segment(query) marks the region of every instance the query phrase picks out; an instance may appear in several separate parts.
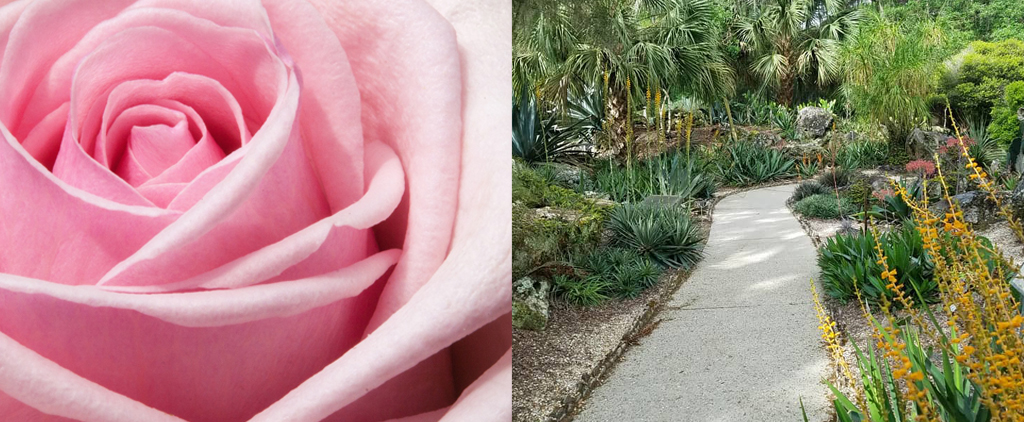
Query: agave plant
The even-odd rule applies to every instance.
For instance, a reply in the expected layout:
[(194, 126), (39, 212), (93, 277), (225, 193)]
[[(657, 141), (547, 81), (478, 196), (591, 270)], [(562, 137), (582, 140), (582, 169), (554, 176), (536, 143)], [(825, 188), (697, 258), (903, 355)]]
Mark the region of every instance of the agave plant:
[(673, 195), (685, 198), (707, 199), (712, 197), (717, 188), (717, 183), (710, 170), (709, 165), (695, 158), (687, 158), (679, 153), (673, 156), (652, 160), (652, 164), (658, 171), (656, 178), (658, 194), (663, 195)]
[(573, 128), (559, 128), (553, 117), (542, 119), (537, 103), (537, 98), (529, 92), (522, 92), (512, 101), (512, 155), (530, 163), (560, 161), (577, 161), (589, 155), (577, 133)]
[(627, 204), (613, 209), (608, 222), (608, 227), (615, 234), (613, 244), (634, 250), (640, 254), (648, 257), (660, 265), (667, 267), (689, 269), (699, 261), (703, 254), (702, 243), (704, 239), (697, 226), (692, 222), (688, 210), (680, 207), (670, 207), (648, 204)]

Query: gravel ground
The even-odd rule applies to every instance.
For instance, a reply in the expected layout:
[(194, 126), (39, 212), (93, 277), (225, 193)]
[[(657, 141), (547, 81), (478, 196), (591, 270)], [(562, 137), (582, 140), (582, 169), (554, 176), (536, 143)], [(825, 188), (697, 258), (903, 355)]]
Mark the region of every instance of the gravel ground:
[(977, 233), (992, 241), (1004, 254), (1008, 258), (1010, 258), (1018, 265), (1024, 264), (1024, 245), (1011, 230), (1006, 222), (1000, 222), (992, 225), (987, 229)]
[[(586, 308), (571, 306), (557, 300), (552, 300), (548, 327), (541, 332), (513, 329), (513, 421), (544, 421), (557, 408), (562, 405), (562, 400), (577, 389), (577, 385), (585, 374), (589, 374), (622, 341), (623, 337), (643, 314), (651, 302), (666, 295), (672, 284), (664, 278), (659, 285), (630, 300), (612, 300), (598, 306)], [(673, 277), (668, 273), (663, 277)]]

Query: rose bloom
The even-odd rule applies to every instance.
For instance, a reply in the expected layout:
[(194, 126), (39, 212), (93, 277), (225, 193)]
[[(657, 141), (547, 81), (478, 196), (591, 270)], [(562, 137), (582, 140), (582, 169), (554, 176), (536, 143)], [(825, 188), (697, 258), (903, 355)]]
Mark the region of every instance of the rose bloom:
[(241, 421), (510, 420), (511, 414), (510, 238), (508, 116), (511, 4), (502, 1), (238, 0), (21, 0), (0, 7), (0, 311), (0, 421)]

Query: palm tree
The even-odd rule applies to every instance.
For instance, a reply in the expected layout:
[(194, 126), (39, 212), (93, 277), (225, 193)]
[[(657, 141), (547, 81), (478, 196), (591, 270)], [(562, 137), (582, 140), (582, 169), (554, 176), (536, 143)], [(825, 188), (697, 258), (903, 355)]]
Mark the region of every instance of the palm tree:
[(860, 16), (858, 9), (849, 0), (737, 0), (736, 10), (739, 17), (736, 26), (736, 34), (741, 43), (741, 50), (752, 55), (750, 69), (764, 84), (764, 88), (773, 88), (777, 101), (787, 107), (792, 105), (795, 85), (799, 79), (805, 78), (821, 88), (836, 80), (840, 70), (839, 57), (839, 42), (855, 30)]
[(517, 88), (531, 83), (546, 97), (564, 100), (594, 87), (604, 88), (609, 104), (608, 116), (612, 120), (615, 132), (621, 134), (628, 131), (630, 105), (644, 101), (648, 91), (672, 91), (697, 98), (711, 100), (733, 90), (733, 75), (720, 49), (721, 38), (714, 21), (713, 6), (709, 0), (594, 0), (583, 2), (560, 2), (544, 4), (527, 0), (520, 0), (516, 8), (513, 55), (513, 83)]

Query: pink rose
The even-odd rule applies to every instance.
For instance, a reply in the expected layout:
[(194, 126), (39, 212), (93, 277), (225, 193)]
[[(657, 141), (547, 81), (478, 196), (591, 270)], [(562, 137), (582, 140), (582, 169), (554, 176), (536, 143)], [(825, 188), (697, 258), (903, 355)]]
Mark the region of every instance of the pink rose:
[(511, 385), (509, 150), (510, 4), (499, 0), (410, 0), (401, 2), (304, 0), (20, 0), (0, 8), (0, 362), (0, 420), (171, 421), (461, 420), (509, 420)]

